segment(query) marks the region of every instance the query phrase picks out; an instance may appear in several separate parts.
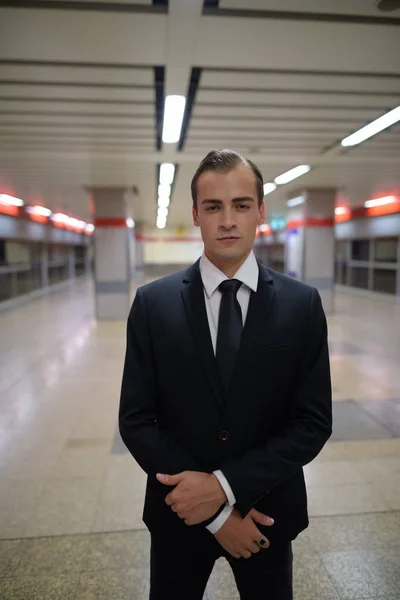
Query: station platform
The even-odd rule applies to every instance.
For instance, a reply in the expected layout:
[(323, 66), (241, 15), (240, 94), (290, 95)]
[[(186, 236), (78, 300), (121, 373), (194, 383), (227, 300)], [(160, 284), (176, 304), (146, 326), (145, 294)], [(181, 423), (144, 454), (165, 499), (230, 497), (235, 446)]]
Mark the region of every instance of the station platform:
[[(32, 600), (144, 600), (148, 598), (149, 536), (141, 518), (145, 476), (122, 444), (117, 429), (117, 414), (125, 344), (125, 322), (95, 322), (93, 280), (85, 276), (65, 288), (0, 315), (0, 598)], [(295, 542), (295, 600), (400, 600), (400, 307), (395, 298), (372, 299), (345, 293), (335, 294), (335, 316), (328, 317), (334, 404), (334, 434), (318, 458), (306, 467), (311, 525)], [(233, 578), (227, 564), (219, 560), (208, 583), (206, 600), (238, 600)]]

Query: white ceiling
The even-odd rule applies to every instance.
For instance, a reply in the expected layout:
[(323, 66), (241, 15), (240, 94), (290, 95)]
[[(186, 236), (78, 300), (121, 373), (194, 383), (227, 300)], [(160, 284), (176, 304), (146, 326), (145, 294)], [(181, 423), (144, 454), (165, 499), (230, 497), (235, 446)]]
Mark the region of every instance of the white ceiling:
[(317, 2), (314, 0), (220, 0), (219, 6), (224, 9), (229, 8), (238, 9), (299, 12), (327, 14), (357, 15), (366, 16), (383, 16), (395, 18), (399, 15), (395, 13), (383, 13), (377, 9), (377, 2), (366, 0), (320, 0)]
[[(340, 151), (340, 139), (400, 103), (400, 11), (382, 14), (371, 0), (220, 0), (219, 9), (203, 8), (203, 0), (169, 0), (169, 6), (147, 0), (103, 2), (87, 0), (68, 10), (56, 0), (20, 1), (20, 8), (0, 7), (0, 190), (88, 220), (88, 197), (84, 186), (105, 185), (137, 186), (139, 193), (134, 206), (134, 220), (155, 224), (157, 164), (169, 160), (179, 165), (167, 225), (190, 224), (190, 180), (199, 162), (211, 148), (230, 147), (243, 152), (261, 167), (265, 182), (297, 164), (307, 162), (314, 167), (309, 174), (266, 197), (268, 214), (284, 214), (285, 198), (305, 186), (332, 186), (340, 188), (340, 196), (354, 206), (375, 195), (400, 190), (400, 126), (394, 128), (347, 152)], [(200, 76), (182, 151), (176, 145), (157, 148), (155, 67), (164, 68), (164, 93), (187, 93), (190, 79), (196, 73)]]

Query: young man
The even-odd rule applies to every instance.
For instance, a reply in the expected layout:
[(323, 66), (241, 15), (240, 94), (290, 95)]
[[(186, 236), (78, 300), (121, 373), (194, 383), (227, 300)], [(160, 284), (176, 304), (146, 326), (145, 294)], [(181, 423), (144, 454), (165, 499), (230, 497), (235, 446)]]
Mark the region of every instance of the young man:
[(148, 476), (143, 520), (151, 533), (151, 600), (201, 600), (216, 558), (223, 556), (229, 561), (242, 600), (292, 600), (292, 559), (291, 542), (308, 524), (306, 492), (302, 467), (318, 454), (331, 434), (331, 391), (326, 322), (318, 291), (258, 264), (252, 250), (257, 226), (264, 220), (263, 181), (259, 168), (234, 151), (211, 151), (200, 165), (192, 180), (193, 220), (200, 228), (204, 245), (203, 257), (188, 269), (139, 288), (128, 320), (126, 357), (122, 385), (119, 421), (123, 441)]

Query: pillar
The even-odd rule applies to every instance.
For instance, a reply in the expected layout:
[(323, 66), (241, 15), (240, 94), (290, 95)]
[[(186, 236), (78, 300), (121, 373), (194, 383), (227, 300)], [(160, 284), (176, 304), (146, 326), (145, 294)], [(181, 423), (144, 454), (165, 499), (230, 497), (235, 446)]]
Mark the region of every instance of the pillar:
[[(93, 243), (93, 241), (90, 237), (85, 247), (84, 254), (84, 271), (85, 275), (91, 273), (92, 265)], [(94, 216), (93, 219), (94, 221)]]
[(144, 245), (144, 227), (143, 223), (135, 223), (135, 248), (136, 270), (136, 276), (138, 280), (143, 280), (145, 275)]
[(131, 304), (131, 282), (132, 278), (131, 263), (131, 246), (132, 230), (127, 224), (126, 218), (130, 216), (125, 193), (125, 188), (121, 187), (90, 187), (94, 208), (94, 222), (95, 226), (94, 239), (94, 267), (96, 306), (96, 317), (100, 320), (126, 320)]
[(40, 268), (41, 288), (47, 288), (49, 284), (48, 269), (48, 246), (47, 241), (41, 244), (40, 255)]
[(72, 279), (75, 278), (76, 274), (75, 261), (75, 251), (74, 246), (70, 246), (69, 248), (68, 257), (68, 279)]
[(397, 254), (397, 267), (396, 286), (396, 295), (400, 297), (400, 237), (398, 237)]
[(287, 227), (287, 234), (285, 264), (286, 273), (318, 289), (326, 314), (333, 313), (333, 303), (335, 243), (334, 236), (334, 214), (336, 190), (332, 188), (306, 189), (288, 200)]

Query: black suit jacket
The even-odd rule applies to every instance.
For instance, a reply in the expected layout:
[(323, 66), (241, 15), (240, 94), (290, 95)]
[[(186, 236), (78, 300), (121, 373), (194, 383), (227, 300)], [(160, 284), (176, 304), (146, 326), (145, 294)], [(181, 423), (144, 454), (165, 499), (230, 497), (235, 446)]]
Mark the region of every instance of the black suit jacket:
[(331, 390), (326, 321), (319, 295), (315, 289), (260, 265), (258, 290), (251, 293), (247, 318), (229, 392), (224, 399), (211, 340), (198, 261), (186, 271), (156, 281), (138, 289), (128, 320), (126, 357), (123, 376), (119, 418), (121, 436), (131, 453), (148, 475), (144, 519), (150, 530), (169, 529), (169, 533), (188, 527), (165, 505), (164, 498), (170, 490), (156, 481), (156, 472), (173, 474), (188, 470), (211, 472), (216, 469), (222, 470), (233, 490), (239, 511), (244, 516), (254, 507), (275, 519), (275, 526), (264, 531), (269, 539), (294, 539), (308, 524), (306, 491), (302, 467), (318, 454), (331, 434), (332, 419)]

